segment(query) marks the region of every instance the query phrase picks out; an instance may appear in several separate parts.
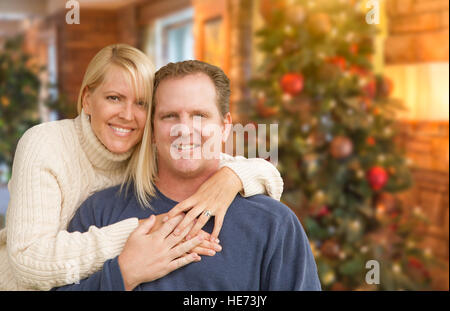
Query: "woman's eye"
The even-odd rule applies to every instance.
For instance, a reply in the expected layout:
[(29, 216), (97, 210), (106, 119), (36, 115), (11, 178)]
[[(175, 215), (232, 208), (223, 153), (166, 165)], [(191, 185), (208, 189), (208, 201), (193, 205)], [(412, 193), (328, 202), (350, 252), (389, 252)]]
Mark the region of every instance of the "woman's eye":
[(137, 104), (139, 106), (145, 106), (145, 102), (143, 101), (138, 101)]
[(107, 99), (114, 101), (117, 101), (121, 99), (117, 96), (107, 96)]
[(169, 114), (164, 116), (163, 115), (163, 119), (172, 118), (176, 116), (173, 114)]

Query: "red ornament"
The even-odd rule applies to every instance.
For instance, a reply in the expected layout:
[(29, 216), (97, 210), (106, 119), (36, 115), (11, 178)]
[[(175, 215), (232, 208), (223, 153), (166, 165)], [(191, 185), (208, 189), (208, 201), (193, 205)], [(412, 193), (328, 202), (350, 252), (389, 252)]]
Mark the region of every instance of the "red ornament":
[(420, 260), (412, 256), (411, 255), (408, 259), (408, 265), (411, 267), (419, 269), (423, 269), (424, 267), (424, 266)]
[(326, 207), (328, 206), (322, 206), (320, 210), (317, 212), (316, 216), (320, 218), (324, 216), (326, 216), (331, 213), (330, 212), (328, 208)]
[(348, 291), (349, 289), (344, 284), (340, 282), (337, 282), (333, 284), (331, 288), (332, 291)]
[(428, 279), (431, 277), (430, 273), (423, 263), (418, 259), (413, 256), (409, 256), (408, 259), (408, 266), (411, 270), (415, 270), (416, 271), (420, 274), (427, 279)]
[(333, 157), (337, 159), (342, 159), (346, 158), (352, 154), (353, 152), (353, 143), (350, 138), (340, 135), (342, 136), (336, 136), (332, 141), (330, 145), (330, 152)]
[(349, 68), (349, 72), (352, 74), (357, 75), (361, 77), (364, 77), (368, 75), (370, 73), (367, 70), (362, 67), (354, 65), (351, 65)]
[(284, 92), (292, 96), (296, 95), (302, 91), (304, 86), (304, 79), (303, 75), (295, 73), (288, 73), (284, 75), (283, 76), (281, 80), (281, 86)]
[(278, 106), (274, 107), (269, 107), (265, 105), (265, 100), (264, 98), (260, 98), (257, 102), (257, 107), (256, 107), (259, 114), (264, 118), (266, 118), (271, 117), (275, 115), (279, 112), (279, 108)]
[(398, 228), (398, 225), (396, 224), (391, 224), (390, 226), (389, 224), (389, 228), (392, 232), (396, 232)]
[(366, 143), (370, 146), (374, 146), (376, 142), (374, 138), (371, 136), (370, 136), (366, 139)]
[(378, 116), (381, 112), (379, 108), (378, 107), (374, 107), (372, 110), (372, 113), (376, 116)]
[(377, 88), (376, 80), (372, 79), (363, 87), (364, 94), (369, 97), (372, 98), (373, 98), (376, 96)]
[(354, 43), (353, 42), (350, 46), (349, 50), (351, 54), (356, 55), (358, 53), (359, 49), (359, 48), (358, 44)]
[(335, 56), (330, 58), (329, 59), (328, 57), (327, 62), (336, 66), (341, 70), (343, 71), (346, 69), (347, 65), (346, 59), (343, 57), (339, 56)]
[(385, 186), (388, 181), (388, 174), (384, 168), (380, 166), (373, 166), (367, 173), (367, 179), (372, 189), (376, 191), (380, 190)]

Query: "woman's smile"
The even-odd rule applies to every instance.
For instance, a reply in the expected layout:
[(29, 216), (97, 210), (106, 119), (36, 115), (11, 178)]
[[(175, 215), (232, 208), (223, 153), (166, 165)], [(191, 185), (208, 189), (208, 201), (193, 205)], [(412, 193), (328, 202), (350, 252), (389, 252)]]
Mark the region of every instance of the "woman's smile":
[(126, 127), (117, 125), (108, 124), (112, 131), (116, 136), (123, 137), (129, 137), (135, 129), (135, 128)]

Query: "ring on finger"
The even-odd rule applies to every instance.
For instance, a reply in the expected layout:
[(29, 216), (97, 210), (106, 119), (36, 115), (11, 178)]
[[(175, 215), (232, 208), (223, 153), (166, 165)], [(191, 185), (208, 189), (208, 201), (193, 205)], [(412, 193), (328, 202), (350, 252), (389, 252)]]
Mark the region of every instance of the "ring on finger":
[(212, 212), (209, 210), (205, 210), (204, 213), (205, 216), (210, 217), (212, 216)]

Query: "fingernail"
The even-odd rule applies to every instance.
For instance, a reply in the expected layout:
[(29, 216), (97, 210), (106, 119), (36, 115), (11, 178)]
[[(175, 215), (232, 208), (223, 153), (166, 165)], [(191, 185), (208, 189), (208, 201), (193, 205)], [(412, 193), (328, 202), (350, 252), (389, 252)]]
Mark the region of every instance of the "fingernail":
[(162, 221), (164, 222), (168, 222), (166, 221), (170, 218), (167, 216), (165, 216)]
[(190, 234), (189, 236), (188, 234), (186, 237), (186, 240), (190, 240), (191, 238)]
[(180, 229), (176, 228), (174, 231), (175, 236), (176, 235), (179, 235), (180, 231)]
[(215, 251), (211, 250), (208, 251), (208, 252), (210, 256), (213, 256), (217, 253)]
[(220, 252), (222, 249), (223, 248), (219, 245), (215, 245), (214, 248), (215, 250)]

